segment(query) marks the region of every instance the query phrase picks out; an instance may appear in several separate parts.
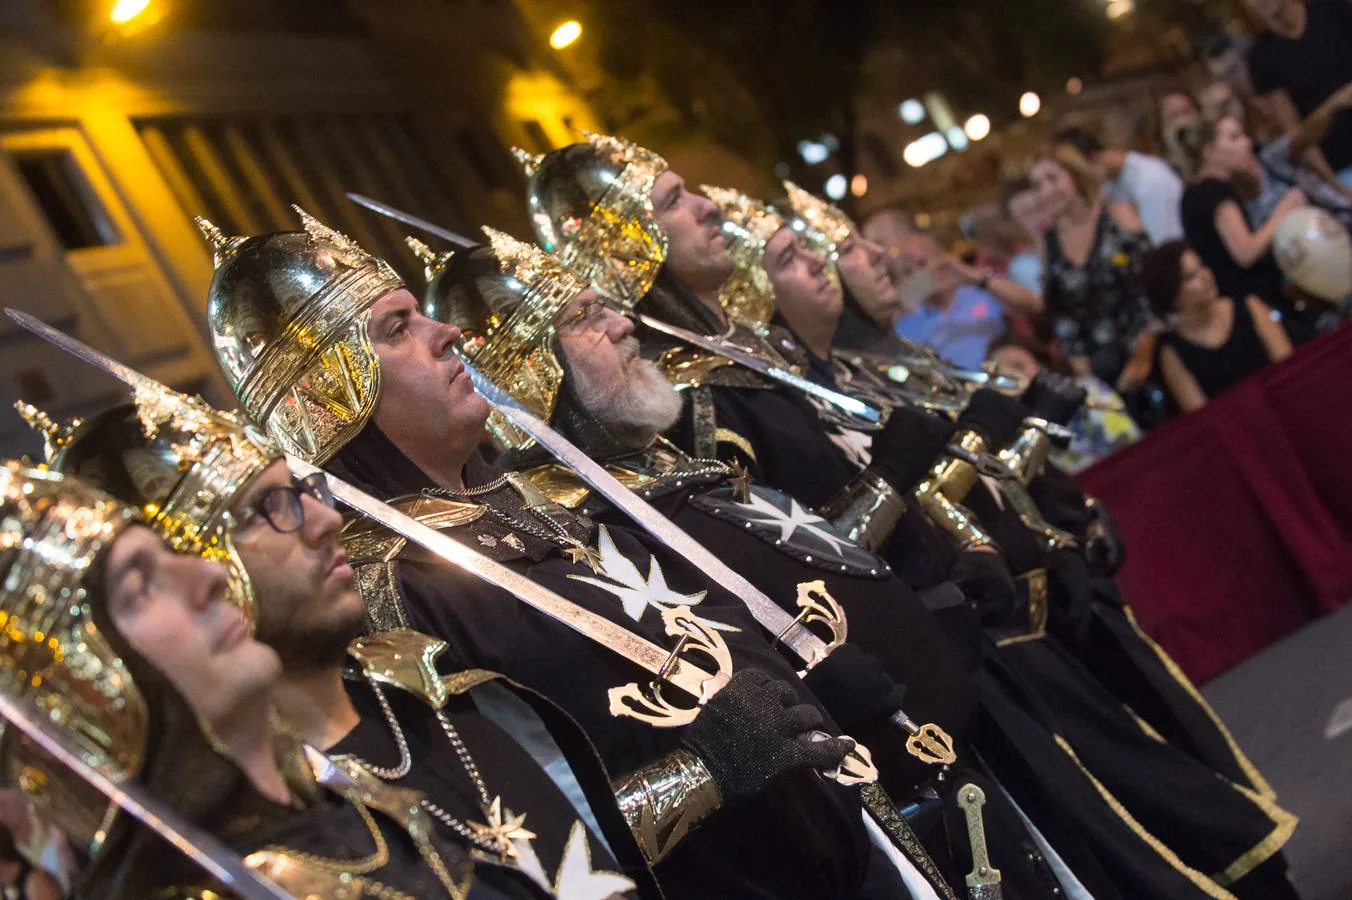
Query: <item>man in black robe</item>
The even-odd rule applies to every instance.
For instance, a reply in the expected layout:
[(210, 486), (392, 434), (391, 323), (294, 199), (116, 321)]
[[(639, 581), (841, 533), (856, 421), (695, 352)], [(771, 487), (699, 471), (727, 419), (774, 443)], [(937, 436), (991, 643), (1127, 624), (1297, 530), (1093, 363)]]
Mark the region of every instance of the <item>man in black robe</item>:
[[(681, 727), (657, 727), (614, 712), (606, 697), (613, 687), (651, 678), (615, 653), (381, 529), (357, 524), (344, 537), (375, 628), (414, 627), (446, 642), (456, 663), (488, 667), (548, 696), (583, 726), (615, 779), (618, 799), (669, 897), (907, 897), (899, 868), (888, 863), (872, 842), (896, 851), (864, 816), (857, 789), (817, 774), (842, 767), (855, 742), (812, 733), (835, 730), (815, 700), (735, 597), (710, 584), (692, 565), (629, 529), (598, 526), (550, 502), (527, 482), (488, 466), (476, 452), (487, 410), (452, 351), (459, 332), (424, 318), (392, 272), (349, 240), (304, 216), (305, 231), (233, 239), (207, 229), (218, 255), (209, 313), (221, 362), (247, 409), (288, 446), (541, 585), (651, 641), (669, 647), (674, 613), (683, 613), (706, 647), (725, 641), (735, 675), (689, 719), (692, 701), (673, 688), (645, 695), (647, 719)], [(925, 881), (913, 863), (909, 874)]]

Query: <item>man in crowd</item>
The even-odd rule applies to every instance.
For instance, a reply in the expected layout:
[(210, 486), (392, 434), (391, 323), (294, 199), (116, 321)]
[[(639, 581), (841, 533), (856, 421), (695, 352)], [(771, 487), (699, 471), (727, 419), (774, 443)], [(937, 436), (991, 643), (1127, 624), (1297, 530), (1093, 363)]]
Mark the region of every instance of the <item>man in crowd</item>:
[[(932, 235), (916, 231), (903, 243), (900, 261), (904, 290), (911, 286), (912, 300), (919, 302), (896, 326), (898, 335), (933, 347), (941, 356), (965, 368), (978, 369), (986, 357), (989, 346), (1005, 332), (1003, 306), (991, 291), (1007, 280), (987, 271), (980, 271), (945, 253)], [(1003, 287), (1027, 291), (1022, 286), (1011, 282)]]
[[(1286, 133), (1294, 132), (1301, 122), (1352, 80), (1352, 59), (1346, 51), (1352, 40), (1352, 7), (1338, 0), (1249, 0), (1250, 6), (1266, 26), (1248, 51), (1248, 67), (1259, 105)], [(1318, 146), (1306, 151), (1306, 161), (1327, 180), (1340, 182), (1344, 192), (1352, 195), (1352, 112), (1341, 111)]]

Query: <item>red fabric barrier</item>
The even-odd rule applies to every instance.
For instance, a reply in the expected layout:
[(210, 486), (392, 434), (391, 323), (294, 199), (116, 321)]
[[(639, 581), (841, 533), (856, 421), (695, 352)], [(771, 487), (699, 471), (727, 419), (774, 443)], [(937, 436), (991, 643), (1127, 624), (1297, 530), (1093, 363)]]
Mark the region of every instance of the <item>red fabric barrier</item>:
[(1153, 431), (1141, 441), (1079, 474), (1084, 489), (1103, 500), (1120, 526), (1128, 557), (1118, 579), (1142, 624), (1196, 682), (1206, 681), (1313, 618), (1352, 600), (1352, 464), (1352, 327), (1346, 326), (1300, 349), (1293, 357), (1250, 378), (1194, 413)]

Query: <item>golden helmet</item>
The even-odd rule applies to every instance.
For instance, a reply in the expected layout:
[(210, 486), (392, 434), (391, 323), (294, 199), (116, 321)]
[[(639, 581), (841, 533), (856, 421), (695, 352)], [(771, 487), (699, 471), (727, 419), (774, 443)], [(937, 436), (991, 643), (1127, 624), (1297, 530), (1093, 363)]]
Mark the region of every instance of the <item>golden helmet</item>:
[(50, 467), (72, 475), (138, 509), (149, 526), (177, 552), (199, 555), (223, 565), (229, 576), (229, 598), (242, 609), (252, 629), (256, 618), (256, 602), (250, 578), (233, 545), (230, 511), (240, 493), (282, 455), (280, 448), (249, 421), (235, 414), (216, 410), (199, 397), (186, 396), (148, 379), (134, 388), (134, 405), (115, 407), (83, 422), (58, 427), (32, 407), (21, 407), (20, 413), (47, 436)]
[[(504, 233), (485, 227), (488, 245), (440, 255), (414, 237), (406, 241), (424, 263), (427, 288), (421, 306), (424, 315), (462, 330), (461, 351), (483, 375), (513, 396), (524, 408), (547, 423), (553, 415), (564, 373), (554, 349), (557, 318), (571, 300), (589, 287), (587, 282), (537, 246), (517, 240)], [(488, 420), (490, 430), (508, 449), (525, 449), (534, 441), (494, 412)]]
[(218, 362), (247, 413), (287, 450), (316, 465), (324, 463), (363, 428), (374, 410), (379, 388), (379, 362), (366, 330), (372, 304), (404, 283), (388, 264), (366, 252), (350, 238), (323, 225), (298, 207), (293, 207), (301, 218), (302, 231), (228, 237), (203, 218), (196, 220), (213, 249), (215, 270), (206, 313)]
[(650, 198), (655, 181), (669, 166), (660, 156), (621, 138), (587, 134), (587, 142), (574, 144), (538, 157), (517, 151), (528, 176), (527, 192), (528, 212), (541, 247), (553, 254), (624, 309), (631, 309), (652, 288), (669, 249), (667, 234), (657, 223)]
[(803, 189), (786, 179), (783, 183), (787, 196), (787, 204), (793, 213), (793, 219), (789, 224), (804, 237), (812, 248), (834, 262), (838, 254), (837, 247), (857, 230), (855, 223), (838, 207)]
[(734, 316), (756, 325), (767, 325), (775, 311), (774, 292), (763, 264), (766, 247), (777, 232), (786, 226), (784, 218), (770, 206), (735, 189), (703, 185), (701, 189), (717, 207), (722, 218), (722, 227), (736, 270), (719, 292), (720, 303)]
[[(43, 720), (64, 732), (84, 761), (114, 780), (136, 777), (143, 765), (148, 739), (148, 716), (145, 701), (107, 637), (97, 626), (86, 598), (92, 569), (126, 526), (138, 519), (135, 509), (71, 477), (9, 461), (0, 465), (0, 690), (29, 704)], [(100, 793), (54, 760), (15, 729), (6, 729), (1, 756), (7, 782), (19, 784), (53, 821), (77, 841), (91, 842), (109, 820), (110, 806)]]

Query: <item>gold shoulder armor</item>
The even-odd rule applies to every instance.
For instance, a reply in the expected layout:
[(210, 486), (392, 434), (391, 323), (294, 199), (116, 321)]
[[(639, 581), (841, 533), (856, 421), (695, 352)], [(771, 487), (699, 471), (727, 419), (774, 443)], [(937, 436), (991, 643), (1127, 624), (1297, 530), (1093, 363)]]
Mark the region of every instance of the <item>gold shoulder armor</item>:
[[(578, 509), (594, 492), (576, 473), (564, 466), (554, 463), (550, 463), (522, 472), (532, 485), (551, 501), (568, 509)], [(627, 488), (636, 491), (656, 481), (653, 477), (618, 466), (607, 465), (608, 472)]]
[(706, 351), (684, 346), (678, 346), (666, 350), (658, 357), (657, 362), (670, 382), (679, 388), (698, 387), (704, 383), (710, 373), (717, 369), (734, 364), (730, 359)]
[[(378, 522), (362, 517), (350, 520), (344, 527), (340, 537), (352, 566), (378, 561), (387, 562), (398, 557), (406, 543), (405, 539)], [(390, 506), (437, 530), (445, 530), (471, 523), (481, 517), (486, 512), (482, 505), (438, 497), (415, 495), (390, 500)]]
[(401, 628), (375, 635), (362, 636), (348, 646), (348, 653), (362, 668), (363, 672), (378, 683), (390, 685), (412, 693), (435, 709), (441, 708), (450, 696), (460, 694), (475, 686), (499, 676), (487, 670), (471, 669), (444, 676), (439, 673), (436, 662), (447, 646), (443, 640), (409, 629)]
[[(367, 629), (369, 633), (379, 633), (408, 627), (396, 571), (396, 561), (407, 546), (407, 540), (378, 522), (363, 517), (351, 520), (345, 525), (340, 538), (354, 572), (356, 588), (367, 606)], [(468, 524), (485, 514), (481, 505), (419, 495), (395, 499), (390, 505), (429, 526), (441, 530)]]

